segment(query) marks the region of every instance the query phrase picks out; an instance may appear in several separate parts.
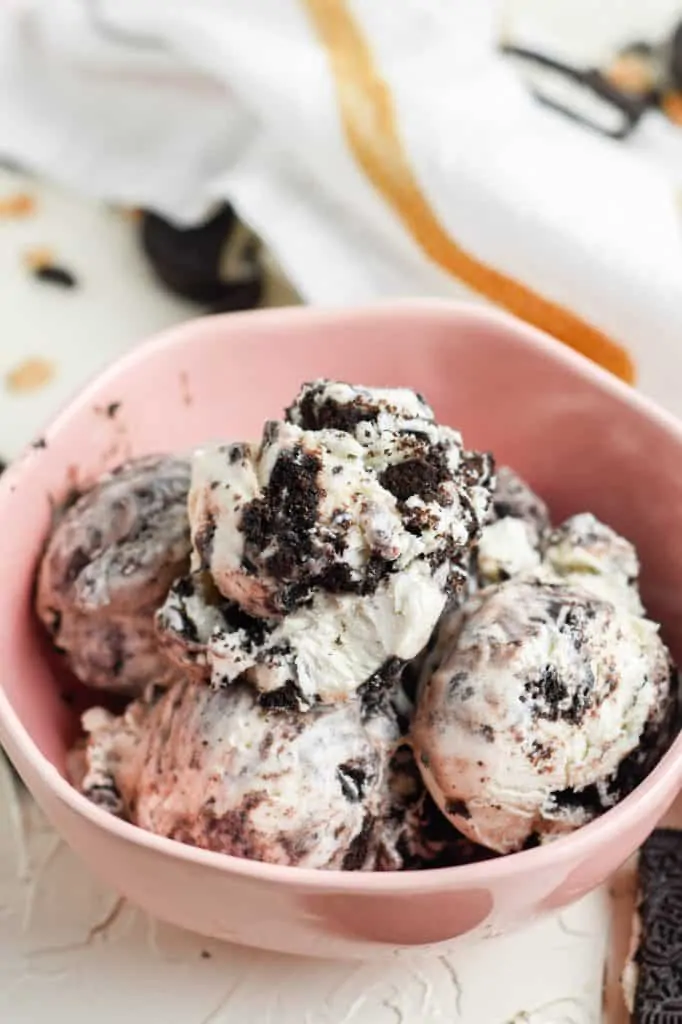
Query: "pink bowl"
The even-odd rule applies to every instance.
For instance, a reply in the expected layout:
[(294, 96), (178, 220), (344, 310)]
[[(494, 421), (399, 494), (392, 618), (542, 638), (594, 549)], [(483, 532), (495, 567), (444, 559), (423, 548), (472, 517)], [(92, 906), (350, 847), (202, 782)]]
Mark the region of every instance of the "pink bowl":
[(364, 310), (336, 312), (291, 309), (207, 318), (172, 329), (125, 357), (78, 396), (45, 433), (46, 447), (31, 447), (0, 480), (0, 560), (5, 569), (0, 596), (0, 639), (3, 667), (0, 695), (0, 739), (41, 807), (64, 838), (103, 879), (152, 914), (201, 933), (259, 947), (324, 956), (367, 956), (439, 943), (467, 933), (485, 936), (523, 923), (544, 910), (562, 906), (596, 887), (637, 848), (675, 797), (682, 780), (682, 738), (638, 790), (595, 823), (548, 846), (482, 864), (413, 873), (339, 873), (280, 867), (204, 852), (147, 833), (107, 815), (76, 793), (64, 778), (66, 750), (76, 728), (76, 711), (62, 699), (68, 683), (54, 668), (31, 615), (32, 579), (49, 520), (51, 498), (133, 454), (186, 448), (209, 438), (255, 436), (265, 418), (277, 415), (304, 380), (323, 375), (377, 385), (408, 385), (425, 393), (441, 419), (462, 429), (468, 445), (489, 448), (524, 474), (549, 501), (557, 518), (588, 507), (637, 543), (643, 561), (645, 601), (662, 622), (675, 656), (682, 654), (682, 427), (653, 405), (582, 358), (530, 328), (500, 313), (435, 301), (408, 301)]

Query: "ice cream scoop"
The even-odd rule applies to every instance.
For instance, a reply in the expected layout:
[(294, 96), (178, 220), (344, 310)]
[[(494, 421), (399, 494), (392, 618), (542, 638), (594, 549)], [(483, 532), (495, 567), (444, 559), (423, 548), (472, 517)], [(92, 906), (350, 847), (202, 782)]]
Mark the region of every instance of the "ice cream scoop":
[[(222, 686), (246, 677), (271, 704), (301, 707), (375, 694), (394, 682), (401, 667), (423, 651), (447, 602), (466, 582), (471, 550), (489, 509), (493, 462), (487, 455), (464, 451), (459, 432), (434, 422), (432, 411), (420, 396), (406, 389), (366, 389), (326, 380), (305, 387), (287, 413), (289, 420), (266, 423), (261, 444), (212, 445), (194, 455), (189, 507), (194, 553), (194, 577), (173, 587), (157, 621), (162, 643), (181, 664)], [(207, 597), (206, 579), (217, 594)]]
[(550, 527), (549, 513), (545, 504), (521, 477), (508, 467), (500, 466), (496, 471), (489, 522), (482, 529), (475, 553), (476, 575), (479, 585), (483, 586), (502, 581), (523, 572), (536, 568), (541, 562), (543, 540)]
[[(490, 454), (464, 450), (460, 432), (450, 427), (437, 423), (432, 409), (421, 395), (407, 388), (370, 388), (324, 379), (304, 385), (292, 404), (286, 411), (286, 420), (308, 431), (333, 430), (350, 434), (365, 450), (364, 463), (382, 477), (381, 483), (402, 502), (413, 496), (426, 497), (424, 490), (430, 491), (432, 499), (439, 483), (448, 479), (448, 471), (456, 474), (456, 482), (471, 488), (476, 512), (486, 514), (489, 506), (489, 491), (493, 481), (493, 460)], [(447, 505), (447, 497), (441, 493), (441, 498)]]
[(154, 628), (154, 615), (173, 580), (187, 570), (191, 549), (186, 505), (190, 479), (189, 461), (169, 456), (152, 456), (133, 460), (103, 478), (58, 515), (39, 567), (36, 598), (37, 613), (49, 632), (54, 644), (66, 657), (74, 673), (89, 686), (129, 693), (139, 692), (151, 680), (168, 682), (176, 675), (173, 665), (159, 650)]
[(582, 513), (569, 518), (548, 536), (543, 555), (545, 564), (548, 570), (570, 583), (577, 583), (597, 595), (624, 605), (634, 614), (644, 614), (638, 590), (639, 562), (635, 548), (630, 542), (590, 513)]
[[(293, 711), (263, 709), (249, 685), (238, 684), (221, 690), (185, 681), (147, 701), (137, 701), (118, 719), (102, 709), (92, 709), (83, 718), (88, 737), (80, 786), (86, 795), (111, 807), (152, 832), (215, 851), (280, 864), (349, 870), (396, 866), (395, 829), (384, 832), (390, 805), (388, 793), (388, 763), (399, 736), (397, 724), (389, 714), (365, 715), (358, 701), (303, 714)], [(384, 847), (384, 838), (392, 845), (389, 852)]]
[(519, 849), (528, 842), (577, 827), (614, 803), (642, 778), (660, 751), (658, 744), (673, 702), (673, 676), (667, 651), (653, 623), (578, 586), (530, 577), (519, 577), (481, 591), (441, 623), (437, 642), (423, 670), (417, 709), (412, 726), (412, 742), (426, 785), (448, 819), (468, 837), (502, 853)]

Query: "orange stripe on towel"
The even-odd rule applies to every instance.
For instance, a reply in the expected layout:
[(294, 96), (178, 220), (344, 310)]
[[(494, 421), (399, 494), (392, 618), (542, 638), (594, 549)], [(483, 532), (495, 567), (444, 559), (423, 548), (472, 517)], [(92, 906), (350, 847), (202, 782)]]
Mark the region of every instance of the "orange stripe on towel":
[(473, 290), (505, 308), (517, 316), (550, 334), (631, 384), (635, 378), (635, 367), (628, 352), (597, 329), (564, 307), (541, 296), (528, 287), (479, 260), (459, 246), (446, 232), (420, 189), (400, 137), (394, 104), (389, 88), (376, 67), (367, 42), (349, 10), (346, 0), (302, 0), (327, 54), (334, 80), (343, 128), (352, 153), (368, 178), (398, 216), (406, 229), (430, 259)]

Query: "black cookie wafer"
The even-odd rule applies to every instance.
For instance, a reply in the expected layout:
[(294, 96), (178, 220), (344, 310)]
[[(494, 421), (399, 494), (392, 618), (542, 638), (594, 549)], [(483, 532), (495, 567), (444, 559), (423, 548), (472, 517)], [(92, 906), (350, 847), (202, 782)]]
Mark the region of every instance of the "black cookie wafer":
[(639, 941), (631, 963), (636, 979), (633, 1004), (632, 1024), (678, 1024), (682, 1019), (682, 832), (672, 829), (657, 829), (641, 848), (639, 863), (640, 900), (638, 909), (639, 929)]

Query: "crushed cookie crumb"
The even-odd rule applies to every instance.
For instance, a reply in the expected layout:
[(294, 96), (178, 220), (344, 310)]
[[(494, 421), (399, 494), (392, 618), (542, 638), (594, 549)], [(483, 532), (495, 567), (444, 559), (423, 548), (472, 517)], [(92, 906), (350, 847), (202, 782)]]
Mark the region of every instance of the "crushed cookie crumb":
[(65, 288), (74, 288), (77, 284), (77, 279), (74, 273), (56, 262), (52, 250), (45, 247), (38, 247), (28, 250), (24, 255), (24, 263), (32, 274), (39, 280)]
[(55, 265), (44, 265), (37, 268), (33, 271), (35, 277), (39, 280), (65, 288), (71, 289), (77, 286), (77, 280), (74, 274), (66, 268)]
[(40, 357), (30, 357), (5, 374), (5, 387), (7, 391), (16, 394), (28, 393), (39, 390), (49, 384), (55, 376), (56, 369), (54, 363)]

